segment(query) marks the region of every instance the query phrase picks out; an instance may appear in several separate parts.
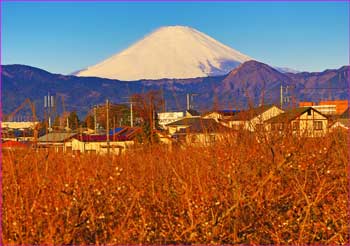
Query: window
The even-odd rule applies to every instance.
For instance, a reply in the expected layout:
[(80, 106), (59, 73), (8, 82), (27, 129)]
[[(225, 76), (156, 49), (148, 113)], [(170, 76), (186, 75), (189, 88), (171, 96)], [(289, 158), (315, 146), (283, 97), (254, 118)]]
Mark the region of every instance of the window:
[(295, 130), (299, 130), (300, 128), (300, 122), (299, 121), (296, 121), (292, 122), (292, 129)]
[(307, 112), (307, 115), (311, 116), (311, 110), (310, 108)]
[(323, 128), (323, 126), (322, 121), (314, 121), (314, 129), (317, 130), (322, 130)]

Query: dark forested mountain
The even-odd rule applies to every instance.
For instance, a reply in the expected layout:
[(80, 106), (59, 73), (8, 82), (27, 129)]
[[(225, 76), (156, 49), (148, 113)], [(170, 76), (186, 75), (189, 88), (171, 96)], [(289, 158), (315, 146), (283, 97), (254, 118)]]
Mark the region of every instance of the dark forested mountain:
[(285, 95), (290, 96), (295, 102), (309, 100), (348, 99), (349, 73), (350, 66), (344, 66), (339, 69), (327, 70), (315, 73), (304, 72), (295, 74), (291, 73), (282, 73), (267, 65), (256, 61), (247, 61), (224, 76), (187, 79), (176, 79), (144, 80), (128, 82), (94, 77), (82, 77), (53, 74), (37, 68), (23, 65), (3, 65), (1, 77), (2, 81), (2, 110), (5, 115), (11, 112), (21, 104), (26, 98), (30, 98), (35, 103), (39, 117), (43, 116), (44, 97), (49, 92), (54, 95), (58, 95), (57, 100), (57, 111), (62, 110), (60, 99), (63, 95), (67, 111), (76, 110), (80, 115), (84, 115), (93, 105), (103, 103), (107, 98), (116, 103), (126, 103), (126, 97), (152, 90), (161, 90), (167, 105), (167, 110), (184, 110), (186, 103), (186, 93), (194, 93), (198, 94), (194, 99), (194, 107), (202, 112), (216, 107), (222, 109), (244, 108), (250, 105), (257, 105), (261, 103), (278, 103), (280, 96), (280, 86), (290, 86)]

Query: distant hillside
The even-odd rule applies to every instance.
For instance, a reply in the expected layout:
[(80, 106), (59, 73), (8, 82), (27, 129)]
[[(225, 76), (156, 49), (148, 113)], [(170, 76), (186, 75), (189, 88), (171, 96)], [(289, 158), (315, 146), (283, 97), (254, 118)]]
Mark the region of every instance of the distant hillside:
[[(47, 93), (63, 95), (65, 99), (66, 110), (77, 110), (82, 117), (93, 105), (103, 103), (107, 98), (116, 103), (121, 103), (127, 101), (126, 97), (131, 96), (136, 93), (146, 92), (150, 90), (162, 90), (168, 110), (184, 110), (186, 103), (186, 93), (195, 93), (199, 94), (194, 99), (194, 104), (197, 109), (203, 111), (211, 109), (215, 106), (222, 109), (243, 108), (249, 104), (256, 105), (262, 102), (267, 103), (279, 103), (280, 84), (291, 86), (288, 92), (296, 101), (307, 100), (346, 99), (348, 95), (349, 71), (350, 66), (345, 66), (339, 69), (331, 70), (315, 73), (282, 73), (267, 65), (256, 61), (249, 61), (242, 64), (225, 76), (185, 79), (142, 80), (133, 82), (129, 82), (91, 77), (82, 77), (53, 74), (37, 68), (23, 65), (2, 65), (2, 110), (5, 115), (11, 112), (23, 102), (27, 97), (35, 102), (39, 117), (43, 115), (43, 98)], [(59, 102), (57, 110), (61, 110)]]

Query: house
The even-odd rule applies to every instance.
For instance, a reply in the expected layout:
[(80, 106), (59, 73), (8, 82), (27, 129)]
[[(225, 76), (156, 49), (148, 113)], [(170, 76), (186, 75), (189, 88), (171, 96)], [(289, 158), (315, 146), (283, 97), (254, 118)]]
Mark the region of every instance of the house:
[(108, 153), (108, 148), (110, 152), (110, 153), (117, 154), (119, 154), (125, 151), (125, 149), (129, 147), (134, 144), (134, 141), (115, 141), (111, 140), (107, 143), (107, 137), (104, 135), (97, 135), (93, 136), (84, 135), (80, 136), (77, 136), (72, 139), (72, 144), (71, 142), (73, 152), (77, 151), (81, 153), (93, 153), (104, 154)]
[(34, 130), (29, 128), (20, 129), (12, 128), (3, 128), (1, 132), (1, 139), (5, 141), (7, 140), (16, 141), (20, 141), (24, 142), (29, 141), (33, 141), (34, 139)]
[(71, 149), (71, 142), (72, 138), (78, 134), (77, 132), (50, 132), (46, 134), (37, 139), (37, 147), (40, 148), (49, 148), (53, 149), (57, 152), (66, 152), (66, 151)]
[(174, 122), (185, 117), (185, 113), (183, 112), (160, 112), (162, 113), (157, 113), (158, 119), (158, 124), (162, 127), (163, 127), (167, 124)]
[(124, 152), (128, 148), (134, 144), (134, 139), (141, 131), (141, 129), (137, 127), (121, 127), (110, 130), (109, 141), (107, 141), (107, 135), (89, 135), (83, 134), (74, 136), (72, 140), (71, 147), (72, 145), (72, 151), (77, 151), (81, 153), (94, 153), (105, 154), (109, 152), (115, 154), (119, 154)]
[(314, 102), (299, 102), (299, 107), (312, 107), (319, 111), (320, 112), (325, 115), (340, 115), (345, 112), (345, 111), (348, 107), (348, 100), (330, 100), (328, 101), (320, 101), (318, 104)]
[(160, 128), (166, 129), (166, 125), (179, 120), (186, 118), (200, 117), (200, 113), (195, 110), (191, 109), (189, 109), (184, 112), (165, 112), (157, 113), (158, 119), (158, 124), (162, 127)]
[(329, 128), (330, 131), (333, 131), (337, 129), (340, 130), (349, 130), (350, 126), (350, 115), (349, 108), (347, 108), (346, 111), (341, 114), (340, 117), (337, 118), (330, 123)]
[(312, 107), (301, 107), (299, 108), (291, 109), (266, 121), (269, 125), (269, 130), (272, 132), (292, 132), (292, 133), (300, 136), (315, 137), (323, 136), (327, 133), (328, 119), (325, 115), (321, 113)]
[(185, 113), (185, 117), (200, 117), (200, 113), (197, 111), (193, 109), (187, 109)]
[(205, 122), (213, 119), (204, 119), (197, 117), (191, 117), (189, 118), (184, 118), (180, 120), (170, 123), (166, 125), (166, 128), (170, 134), (171, 135), (172, 135), (176, 132), (180, 131), (181, 129), (185, 129), (189, 127), (194, 124), (198, 123), (200, 121)]
[(205, 119), (198, 117), (194, 118), (186, 118), (176, 122), (167, 125), (170, 132), (173, 138), (180, 142), (184, 142), (188, 144), (201, 145), (206, 145), (211, 144), (220, 139), (225, 132), (230, 129), (220, 124), (213, 119)]
[(171, 135), (166, 132), (167, 131), (154, 130), (154, 131), (158, 138), (160, 143), (168, 145), (172, 145), (172, 144), (174, 140), (171, 136)]
[(242, 111), (236, 114), (228, 120), (227, 125), (232, 128), (236, 130), (244, 129), (245, 130), (252, 131), (263, 130), (264, 128), (264, 122), (274, 117), (283, 113), (284, 111), (277, 107), (278, 106), (270, 105), (265, 105), (259, 107), (250, 109), (248, 110)]
[(28, 121), (19, 121), (21, 122), (16, 121), (14, 122), (5, 121), (1, 122), (1, 128), (18, 129), (34, 129), (39, 123), (40, 122)]
[(211, 119), (215, 119), (217, 121), (228, 120), (232, 118), (235, 115), (241, 111), (237, 110), (218, 110), (216, 111), (211, 111), (206, 113), (202, 115), (202, 118)]
[(30, 148), (30, 144), (27, 142), (21, 142), (10, 140), (8, 141), (6, 141), (1, 144), (1, 147), (3, 151), (6, 150), (25, 149), (26, 149)]

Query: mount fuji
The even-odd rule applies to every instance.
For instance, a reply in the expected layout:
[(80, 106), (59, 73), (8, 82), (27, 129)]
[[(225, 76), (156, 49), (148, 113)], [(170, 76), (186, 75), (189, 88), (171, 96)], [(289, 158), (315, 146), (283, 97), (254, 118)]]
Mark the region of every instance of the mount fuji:
[(154, 80), (166, 78), (171, 79), (180, 79), (223, 75), (227, 74), (239, 65), (253, 59), (248, 56), (243, 54), (221, 43), (207, 35), (195, 29), (184, 26), (166, 26), (156, 30), (128, 48), (95, 65), (79, 71), (74, 75), (85, 77), (97, 77), (127, 81), (132, 81), (144, 79), (149, 79)]

